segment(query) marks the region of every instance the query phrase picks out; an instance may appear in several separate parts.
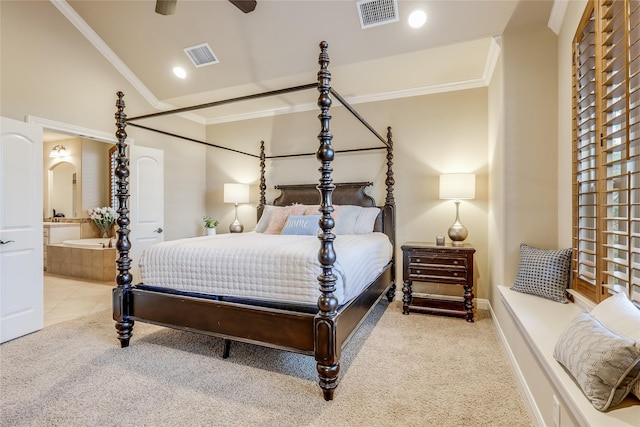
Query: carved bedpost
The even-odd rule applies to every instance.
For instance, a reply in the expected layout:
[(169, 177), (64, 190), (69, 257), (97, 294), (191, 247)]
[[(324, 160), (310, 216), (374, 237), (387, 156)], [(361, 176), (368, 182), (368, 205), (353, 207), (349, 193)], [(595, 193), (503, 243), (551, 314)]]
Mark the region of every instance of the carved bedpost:
[(395, 206), (395, 201), (393, 193), (395, 184), (393, 168), (393, 143), (392, 136), (391, 127), (387, 127), (387, 161), (387, 171), (386, 173), (387, 177), (385, 181), (386, 187), (386, 199), (385, 204), (388, 205)]
[(117, 287), (113, 289), (113, 317), (116, 322), (115, 328), (122, 347), (127, 347), (132, 334), (134, 322), (128, 318), (130, 311), (130, 291), (132, 280), (132, 276), (130, 272), (131, 260), (128, 255), (131, 247), (128, 237), (130, 232), (128, 228), (130, 223), (129, 217), (128, 202), (129, 195), (128, 190), (129, 162), (126, 152), (126, 142), (127, 134), (125, 130), (126, 124), (125, 103), (123, 99), (124, 95), (120, 90), (117, 94), (118, 99), (116, 103), (117, 111), (115, 115), (117, 129), (115, 134), (117, 139), (117, 166), (115, 172), (117, 183), (116, 196), (118, 201), (117, 236), (116, 248), (119, 256), (116, 261), (118, 272), (116, 279)]
[(260, 199), (259, 204), (257, 208), (257, 219), (259, 220), (263, 214), (264, 208), (266, 204), (266, 191), (265, 168), (265, 150), (264, 141), (261, 141), (260, 148)]
[(387, 127), (387, 168), (385, 184), (386, 184), (385, 217), (385, 221), (389, 221), (389, 224), (384, 224), (385, 230), (392, 230), (386, 233), (391, 236), (392, 244), (394, 248), (394, 252), (392, 256), (393, 262), (391, 266), (391, 271), (392, 283), (387, 293), (387, 298), (389, 302), (394, 300), (396, 287), (395, 280), (395, 269), (396, 265), (395, 260), (395, 245), (396, 241), (395, 230), (395, 216), (394, 212), (388, 212), (395, 210), (394, 187), (395, 184), (393, 168), (393, 144), (391, 127)]
[(332, 400), (338, 377), (339, 369), (340, 349), (336, 342), (336, 326), (335, 319), (338, 301), (334, 294), (337, 277), (333, 274), (333, 268), (336, 258), (333, 243), (336, 236), (331, 232), (335, 224), (330, 214), (334, 211), (332, 204), (332, 193), (335, 187), (332, 181), (331, 174), (333, 170), (331, 166), (335, 154), (331, 144), (333, 138), (329, 128), (331, 99), (329, 95), (331, 74), (328, 70), (329, 58), (327, 51), (328, 43), (323, 40), (320, 44), (321, 52), (319, 56), (318, 89), (319, 93), (318, 104), (321, 111), (318, 117), (321, 124), (321, 131), (318, 136), (319, 146), (316, 156), (321, 165), (319, 169), (321, 175), (318, 187), (321, 194), (321, 202), (320, 211), (322, 215), (319, 221), (321, 232), (318, 237), (321, 242), (318, 258), (322, 268), (322, 273), (318, 278), (321, 295), (317, 303), (319, 311), (315, 318), (314, 323), (315, 354), (319, 379), (319, 384), (322, 389), (325, 400)]

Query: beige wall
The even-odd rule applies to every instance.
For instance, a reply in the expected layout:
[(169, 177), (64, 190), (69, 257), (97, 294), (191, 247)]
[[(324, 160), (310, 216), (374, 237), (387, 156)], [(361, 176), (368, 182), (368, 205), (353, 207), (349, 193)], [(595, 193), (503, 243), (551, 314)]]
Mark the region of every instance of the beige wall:
[(558, 41), (558, 144), (558, 247), (572, 247), (572, 126), (572, 44), (576, 30), (586, 6), (587, 0), (575, 0), (569, 2)]
[(525, 243), (542, 248), (555, 248), (557, 244), (558, 223), (557, 194), (558, 161), (557, 138), (557, 37), (550, 29), (546, 28), (504, 33), (502, 41), (504, 98), (504, 196), (503, 201), (506, 212), (504, 224), (504, 279), (507, 285), (515, 280), (519, 259), (519, 244)]
[[(477, 174), (476, 199), (461, 203), (461, 221), (470, 229), (467, 241), (476, 247), (477, 297), (486, 298), (488, 282), (487, 223), (488, 197), (487, 88), (446, 93), (355, 105), (358, 112), (385, 138), (387, 125), (392, 127), (394, 146), (395, 197), (397, 208), (397, 240), (400, 245), (407, 241), (434, 241), (437, 235), (445, 235), (455, 218), (455, 204), (438, 198), (438, 178), (441, 173), (472, 172)], [(207, 132), (208, 142), (230, 146), (258, 154), (260, 140), (265, 140), (267, 155), (316, 153), (320, 126), (316, 111), (300, 113), (209, 126)], [(255, 207), (258, 203), (259, 161), (208, 147), (207, 164), (207, 209), (221, 219), (223, 232), (233, 218), (233, 208), (222, 204), (222, 186), (224, 182), (243, 182), (252, 184), (252, 205), (239, 207), (239, 218), (246, 228), (255, 227)], [(338, 153), (332, 165), (334, 182), (375, 181), (371, 193), (380, 204), (384, 203), (384, 181), (386, 177), (386, 150), (367, 153)], [(301, 158), (267, 160), (267, 200), (272, 201), (277, 192), (271, 190), (275, 184), (314, 183), (319, 179), (318, 162), (314, 155)], [(336, 101), (331, 110), (332, 144), (335, 150), (383, 146)]]

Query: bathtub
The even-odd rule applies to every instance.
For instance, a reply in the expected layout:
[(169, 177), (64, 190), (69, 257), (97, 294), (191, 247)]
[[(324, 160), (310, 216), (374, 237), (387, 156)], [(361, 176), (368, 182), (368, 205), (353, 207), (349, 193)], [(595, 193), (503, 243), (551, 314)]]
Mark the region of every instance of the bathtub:
[(81, 248), (87, 248), (100, 249), (109, 247), (109, 241), (111, 241), (112, 247), (115, 247), (116, 239), (114, 238), (86, 238), (84, 239), (79, 239), (63, 240), (63, 245), (72, 247)]

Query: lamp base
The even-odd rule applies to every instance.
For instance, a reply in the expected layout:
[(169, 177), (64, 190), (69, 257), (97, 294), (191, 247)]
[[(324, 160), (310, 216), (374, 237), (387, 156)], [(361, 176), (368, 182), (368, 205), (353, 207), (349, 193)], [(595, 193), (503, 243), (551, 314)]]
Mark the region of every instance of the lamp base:
[(456, 218), (454, 224), (449, 227), (448, 231), (448, 235), (452, 242), (452, 246), (462, 246), (464, 245), (463, 241), (467, 238), (468, 234), (467, 228), (460, 222), (459, 217), (459, 201), (456, 201)]
[(468, 231), (466, 227), (460, 223), (456, 222), (450, 227), (448, 231), (448, 235), (452, 242), (452, 246), (464, 246), (463, 240), (464, 241), (468, 235)]
[(229, 229), (230, 232), (233, 233), (242, 233), (244, 228), (242, 224), (236, 219), (235, 221), (230, 224)]

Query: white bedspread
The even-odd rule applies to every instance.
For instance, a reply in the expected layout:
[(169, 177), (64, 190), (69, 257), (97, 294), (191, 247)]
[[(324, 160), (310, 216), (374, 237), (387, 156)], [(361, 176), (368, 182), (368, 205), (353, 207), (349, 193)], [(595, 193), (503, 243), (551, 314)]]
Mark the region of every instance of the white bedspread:
[[(250, 233), (226, 234), (169, 241), (154, 245), (143, 252), (140, 263), (143, 284), (184, 291), (215, 295), (255, 298), (260, 300), (315, 304), (320, 293), (317, 277), (322, 273), (318, 257), (320, 242), (316, 236), (286, 235), (273, 235), (251, 232)], [(386, 234), (377, 233), (335, 236), (334, 246), (337, 257), (333, 270), (337, 278), (335, 294), (340, 304), (347, 302), (359, 293), (380, 274), (391, 259), (392, 246)]]

